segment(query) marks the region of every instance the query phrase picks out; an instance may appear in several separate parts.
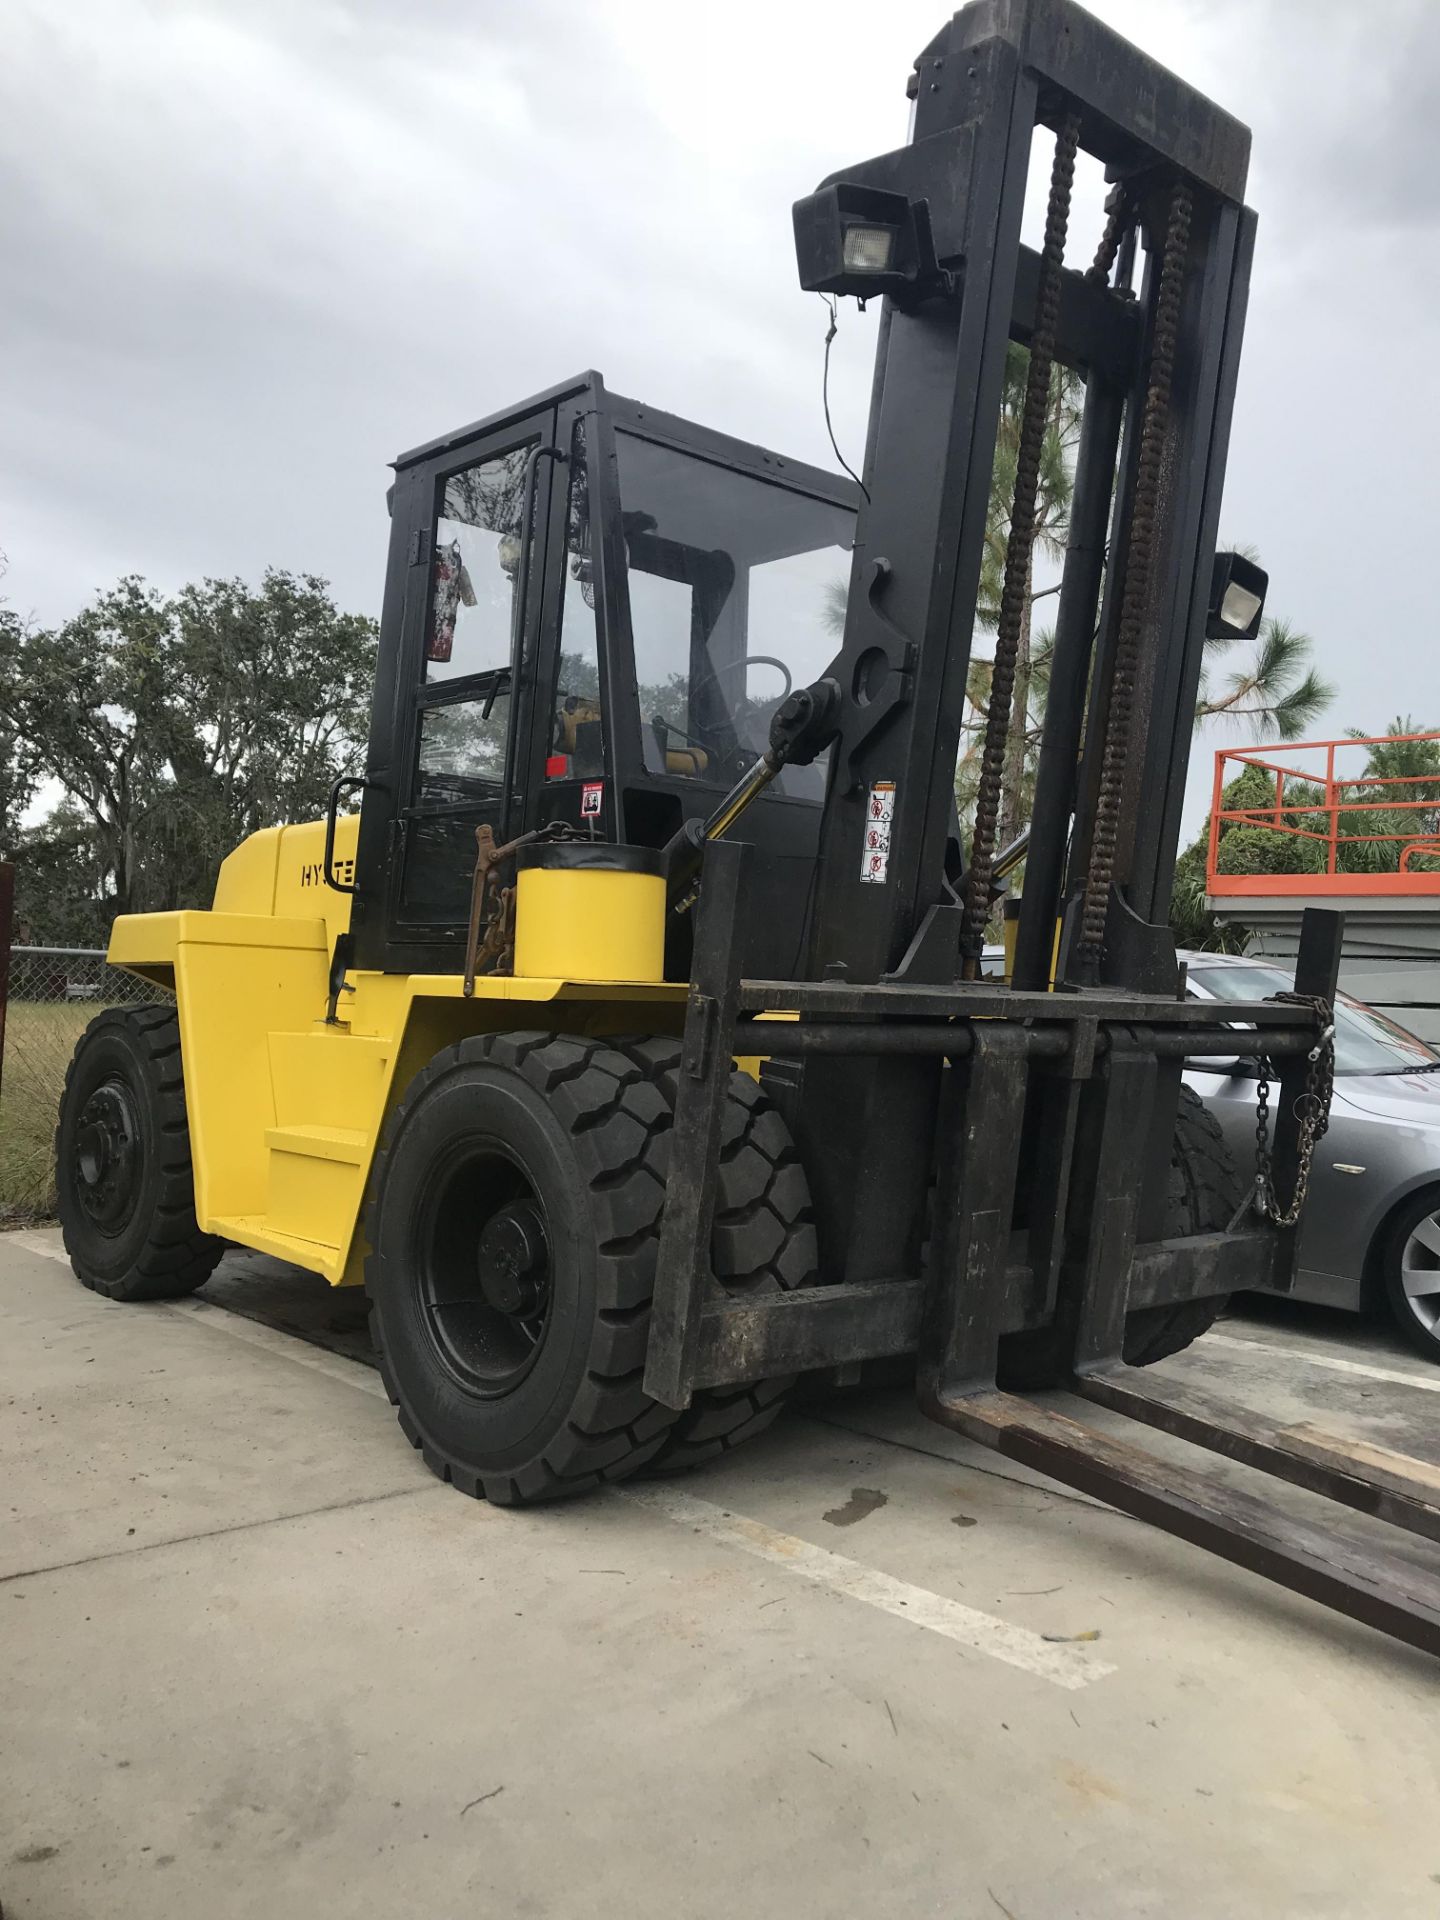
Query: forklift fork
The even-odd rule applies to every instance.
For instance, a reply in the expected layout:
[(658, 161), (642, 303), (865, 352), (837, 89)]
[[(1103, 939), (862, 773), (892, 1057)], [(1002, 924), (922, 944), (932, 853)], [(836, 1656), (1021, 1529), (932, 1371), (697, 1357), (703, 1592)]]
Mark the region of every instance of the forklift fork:
[[(1301, 1426), (1282, 1427), (1172, 1377), (1155, 1384), (1122, 1357), (1127, 1314), (1133, 1307), (1275, 1282), (1292, 1271), (1294, 1230), (1230, 1231), (1142, 1241), (1143, 1179), (1162, 1064), (1205, 1048), (1249, 1046), (1282, 1064), (1276, 1162), (1293, 1177), (1298, 1155), (1294, 1106), (1319, 1029), (1311, 1010), (1269, 1002), (1232, 1010), (1256, 1035), (1204, 1023), (1196, 1003), (1016, 993), (986, 982), (927, 987), (741, 981), (738, 962), (746, 847), (718, 841), (707, 848), (645, 1384), (657, 1400), (684, 1407), (697, 1387), (914, 1351), (921, 1410), (960, 1435), (1420, 1649), (1440, 1655), (1440, 1577), (1392, 1550), (1357, 1550), (1198, 1466), (1179, 1465), (996, 1384), (1001, 1334), (1054, 1321), (1068, 1357), (1066, 1389), (1093, 1404), (1435, 1542), (1440, 1542), (1440, 1467)], [(936, 1183), (930, 1257), (926, 1274), (816, 1286), (762, 1299), (726, 1300), (712, 1281), (709, 1254), (721, 1109), (734, 1056), (759, 1053), (794, 1058), (835, 1053), (943, 1058), (935, 1138)], [(1045, 1166), (1035, 1197), (1049, 1190), (1062, 1204), (1035, 1210), (1021, 1262), (1013, 1229), (1026, 1103), (1040, 1075), (1048, 1082), (1035, 1158)], [(1340, 917), (1308, 915), (1296, 977), (1300, 993), (1332, 996)], [(784, 1009), (798, 1020), (758, 1022), (753, 1015)]]

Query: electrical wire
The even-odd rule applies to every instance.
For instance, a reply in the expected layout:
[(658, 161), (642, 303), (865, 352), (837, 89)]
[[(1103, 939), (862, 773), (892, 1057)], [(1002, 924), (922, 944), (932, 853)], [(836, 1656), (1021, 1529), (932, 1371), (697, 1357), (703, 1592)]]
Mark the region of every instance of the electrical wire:
[(831, 345), (838, 331), (838, 311), (835, 295), (818, 295), (828, 307), (830, 320), (824, 343), (822, 394), (825, 422), (831, 445), (839, 465), (856, 483), (865, 499), (867, 506), (871, 504), (871, 498), (865, 484), (841, 453), (832, 423), (828, 391)]

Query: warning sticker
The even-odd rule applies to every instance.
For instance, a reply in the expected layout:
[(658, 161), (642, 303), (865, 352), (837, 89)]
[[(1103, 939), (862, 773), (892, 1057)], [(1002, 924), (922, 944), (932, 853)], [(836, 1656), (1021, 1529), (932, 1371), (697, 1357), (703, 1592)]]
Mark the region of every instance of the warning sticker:
[(603, 782), (587, 782), (582, 785), (580, 810), (582, 818), (597, 818), (602, 814)]
[(861, 879), (865, 883), (883, 884), (887, 881), (897, 784), (891, 780), (873, 784), (868, 797), (862, 856)]

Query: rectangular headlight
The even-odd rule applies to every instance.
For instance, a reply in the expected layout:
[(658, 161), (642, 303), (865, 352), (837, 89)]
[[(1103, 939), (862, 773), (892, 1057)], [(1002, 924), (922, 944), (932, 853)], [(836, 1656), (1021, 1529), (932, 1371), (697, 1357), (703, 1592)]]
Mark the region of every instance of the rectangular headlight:
[(800, 283), (807, 290), (866, 298), (892, 292), (912, 284), (917, 274), (913, 211), (904, 195), (852, 183), (834, 182), (794, 205), (794, 220)]
[(1263, 605), (1263, 597), (1246, 589), (1233, 581), (1224, 593), (1220, 608), (1220, 616), (1225, 625), (1239, 634), (1245, 633), (1255, 620)]
[(1206, 633), (1209, 638), (1229, 641), (1256, 638), (1260, 627), (1268, 584), (1266, 571), (1241, 553), (1221, 551), (1214, 556), (1207, 614)]
[(844, 229), (842, 257), (846, 272), (869, 273), (883, 273), (890, 270), (894, 253), (896, 233), (894, 227), (852, 224)]

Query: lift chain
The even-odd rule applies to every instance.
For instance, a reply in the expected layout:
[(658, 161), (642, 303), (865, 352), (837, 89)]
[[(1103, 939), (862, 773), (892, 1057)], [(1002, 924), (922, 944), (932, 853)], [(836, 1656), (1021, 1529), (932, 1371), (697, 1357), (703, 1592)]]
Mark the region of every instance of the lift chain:
[(1271, 1079), (1278, 1076), (1271, 1060), (1262, 1054), (1258, 1064), (1256, 1139), (1256, 1174), (1252, 1201), (1257, 1212), (1278, 1227), (1287, 1228), (1297, 1225), (1306, 1199), (1315, 1147), (1328, 1129), (1334, 1074), (1334, 1017), (1332, 1005), (1322, 997), (1283, 992), (1270, 997), (1314, 1012), (1320, 1023), (1320, 1036), (1308, 1056), (1309, 1067), (1305, 1087), (1294, 1105), (1298, 1124), (1297, 1163), (1294, 1191), (1288, 1208), (1281, 1208), (1274, 1186), (1268, 1124), (1268, 1103)]
[(1133, 753), (1132, 721), (1144, 626), (1151, 596), (1157, 517), (1181, 294), (1188, 249), (1192, 208), (1190, 188), (1181, 180), (1173, 189), (1162, 255), (1148, 384), (1143, 410), (1138, 464), (1091, 848), (1085, 888), (1080, 947), (1081, 962), (1095, 968), (1103, 948), (1127, 765)]
[(1108, 286), (1121, 243), (1134, 218), (1134, 204), (1123, 183), (1116, 183), (1106, 201), (1106, 223), (1092, 264), (1086, 271), (1085, 278), (1089, 283), (1103, 287)]
[(1061, 277), (1079, 133), (1079, 116), (1069, 113), (1058, 128), (1041, 257), (1036, 310), (1021, 417), (1015, 483), (980, 774), (976, 798), (961, 943), (964, 977), (978, 978), (986, 924), (990, 915), (992, 874), (1018, 654), (1028, 594), (1035, 535), (1039, 473), (1049, 409), (1051, 376), (1059, 317)]

